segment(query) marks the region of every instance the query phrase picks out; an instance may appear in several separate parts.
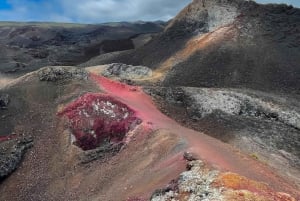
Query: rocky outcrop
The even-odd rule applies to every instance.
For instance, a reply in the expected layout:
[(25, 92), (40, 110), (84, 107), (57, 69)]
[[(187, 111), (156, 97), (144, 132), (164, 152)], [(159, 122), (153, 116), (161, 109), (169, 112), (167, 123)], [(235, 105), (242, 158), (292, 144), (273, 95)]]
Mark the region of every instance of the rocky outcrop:
[(132, 79), (140, 79), (147, 78), (152, 76), (152, 71), (150, 68), (143, 66), (135, 66), (118, 63), (112, 63), (114, 64), (110, 64), (107, 66), (102, 74), (107, 77), (118, 77), (118, 78), (131, 80)]
[(209, 172), (205, 171), (204, 164), (200, 161), (191, 161), (188, 166), (189, 170), (182, 173), (179, 177), (177, 181), (171, 183), (168, 187), (164, 189), (158, 190), (152, 195), (151, 201), (183, 200), (212, 200), (219, 201), (223, 200), (221, 193), (221, 189), (218, 189), (211, 186), (213, 182), (216, 178), (218, 173), (217, 171), (211, 171)]
[(242, 12), (239, 10), (240, 4), (244, 3), (243, 1), (237, 0), (232, 1), (228, 0), (215, 1), (215, 0), (211, 1), (203, 0), (195, 0), (179, 13), (167, 27), (165, 31), (167, 35), (168, 34), (173, 35), (175, 34), (171, 32), (177, 32), (177, 34), (180, 32), (185, 35), (192, 33), (196, 34), (203, 33), (211, 32), (220, 27), (233, 23), (237, 16)]
[(9, 103), (10, 99), (9, 100), (9, 95), (7, 94), (0, 94), (0, 109), (6, 109)]
[(27, 150), (28, 149), (33, 146), (33, 140), (31, 137), (27, 137), (19, 140), (10, 140), (2, 142), (1, 141), (0, 152), (0, 180), (4, 179), (7, 176), (13, 172), (19, 165), (22, 160), (23, 157)]
[(186, 171), (181, 174), (177, 180), (173, 180), (166, 188), (155, 191), (150, 200), (153, 201), (180, 201), (184, 200), (189, 201), (208, 201), (212, 200), (217, 201), (229, 201), (236, 200), (245, 201), (243, 200), (259, 201), (263, 200), (268, 201), (278, 200), (283, 201), (297, 201), (291, 195), (275, 191), (265, 184), (251, 180), (237, 174), (227, 172), (223, 173), (207, 168), (201, 160), (189, 162)]
[(248, 95), (243, 93), (228, 90), (216, 89), (202, 89), (188, 88), (184, 91), (186, 91), (188, 96), (192, 99), (193, 103), (190, 107), (190, 111), (195, 115), (200, 118), (204, 117), (211, 114), (219, 111), (229, 115), (235, 115), (250, 116), (259, 118), (268, 119), (275, 121), (279, 121), (287, 125), (295, 128), (300, 130), (300, 111), (297, 111), (296, 108), (288, 108), (288, 106), (277, 104), (272, 101), (265, 101), (255, 96)]
[(96, 148), (92, 150), (83, 151), (79, 157), (79, 159), (82, 164), (86, 164), (96, 160), (104, 161), (102, 160), (108, 159), (113, 156), (117, 154), (122, 148), (124, 145), (124, 143), (121, 143), (114, 145), (108, 142), (101, 145), (101, 146)]
[(57, 67), (46, 67), (38, 71), (38, 74), (40, 81), (48, 81), (53, 82), (61, 80), (67, 80), (74, 79), (83, 80), (87, 80), (88, 78), (88, 73), (83, 69), (72, 67), (63, 67), (59, 66)]

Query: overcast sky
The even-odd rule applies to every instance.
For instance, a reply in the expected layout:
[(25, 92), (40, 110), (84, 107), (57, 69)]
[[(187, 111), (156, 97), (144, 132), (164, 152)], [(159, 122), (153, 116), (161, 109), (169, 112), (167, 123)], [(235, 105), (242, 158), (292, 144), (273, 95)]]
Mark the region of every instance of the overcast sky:
[[(161, 20), (168, 20), (178, 13), (182, 8), (188, 4), (192, 0), (0, 0), (0, 21), (48, 21), (65, 22), (88, 23), (95, 23), (119, 21), (133, 21), (142, 20), (146, 21)], [(266, 3), (285, 3), (293, 5), (296, 7), (300, 7), (300, 0), (257, 0), (257, 2)]]

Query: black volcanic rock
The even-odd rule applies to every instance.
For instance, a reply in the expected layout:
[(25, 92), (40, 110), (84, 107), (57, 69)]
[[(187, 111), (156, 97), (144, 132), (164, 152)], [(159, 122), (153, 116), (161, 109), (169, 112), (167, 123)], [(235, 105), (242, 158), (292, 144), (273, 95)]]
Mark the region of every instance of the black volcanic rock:
[(33, 146), (33, 140), (31, 137), (27, 137), (19, 140), (14, 140), (3, 142), (1, 143), (0, 154), (0, 181), (13, 172), (18, 166), (22, 160), (23, 157), (27, 150)]
[(0, 109), (4, 109), (7, 108), (7, 107), (9, 103), (9, 95), (7, 94), (0, 94)]
[(77, 68), (64, 66), (65, 67), (59, 66), (55, 67), (46, 67), (39, 70), (39, 73), (38, 71), (40, 81), (49, 81), (54, 82), (60, 80), (74, 79), (83, 80), (87, 80), (88, 78), (88, 74), (85, 70)]

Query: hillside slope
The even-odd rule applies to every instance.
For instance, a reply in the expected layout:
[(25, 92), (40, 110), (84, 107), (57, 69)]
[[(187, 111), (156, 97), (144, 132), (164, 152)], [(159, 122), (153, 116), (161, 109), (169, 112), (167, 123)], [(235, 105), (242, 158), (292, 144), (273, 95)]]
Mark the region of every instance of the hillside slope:
[(99, 57), (98, 64), (117, 62), (148, 66), (157, 71), (158, 76), (165, 86), (175, 85), (184, 86), (251, 88), (266, 91), (270, 90), (299, 93), (300, 79), (300, 9), (285, 5), (261, 5), (252, 1), (236, 0), (194, 0), (168, 24), (164, 32), (143, 47), (131, 52), (103, 59)]
[[(24, 76), (11, 82), (0, 90), (0, 94), (7, 94), (10, 101), (5, 101), (6, 109), (0, 109), (1, 121), (5, 122), (7, 126), (1, 129), (0, 152), (0, 200), (91, 200), (116, 201), (149, 200), (170, 200), (156, 198), (172, 190), (179, 193), (178, 196), (190, 196), (192, 201), (195, 195), (208, 199), (214, 197), (217, 201), (246, 200), (249, 195), (252, 201), (269, 200), (279, 200), (294, 201), (299, 198), (300, 194), (293, 180), (284, 176), (267, 165), (227, 144), (202, 133), (184, 127), (160, 112), (154, 104), (150, 96), (144, 93), (142, 87), (128, 85), (114, 81), (90, 72), (72, 67), (47, 67)], [(155, 189), (164, 188), (171, 180), (171, 184), (164, 190), (155, 191)], [(187, 168), (191, 171), (182, 173)], [(176, 180), (181, 173), (187, 176), (181, 176)], [(199, 162), (187, 163), (195, 160)]]

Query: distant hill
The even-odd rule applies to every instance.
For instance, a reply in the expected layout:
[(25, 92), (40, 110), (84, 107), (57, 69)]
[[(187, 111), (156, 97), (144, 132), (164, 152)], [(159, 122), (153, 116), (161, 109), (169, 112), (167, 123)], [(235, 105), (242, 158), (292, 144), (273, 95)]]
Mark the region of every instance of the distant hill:
[(164, 27), (164, 22), (142, 22), (130, 23), (126, 22), (120, 23), (110, 23), (94, 25), (65, 23), (50, 23), (30, 22), (26, 23), (16, 22), (0, 22), (0, 73), (19, 74), (23, 74), (47, 65), (77, 65), (103, 53), (132, 49), (134, 49), (135, 45), (133, 39), (142, 34), (161, 32)]

